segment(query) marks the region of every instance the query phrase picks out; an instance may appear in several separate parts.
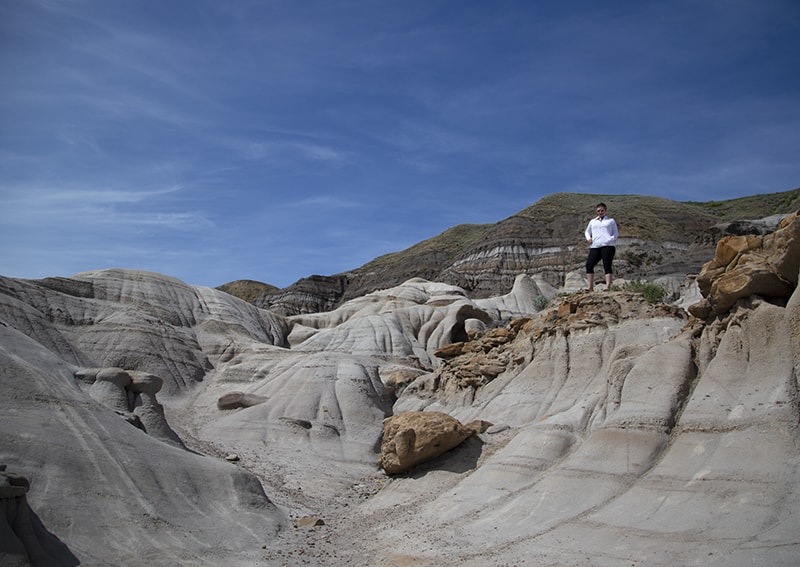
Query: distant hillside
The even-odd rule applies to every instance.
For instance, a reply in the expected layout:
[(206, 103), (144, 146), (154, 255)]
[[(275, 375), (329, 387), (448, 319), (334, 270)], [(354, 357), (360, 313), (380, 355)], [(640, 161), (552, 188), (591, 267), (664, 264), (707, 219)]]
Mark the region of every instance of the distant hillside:
[[(608, 213), (619, 223), (621, 235), (614, 268), (624, 277), (648, 277), (657, 275), (695, 272), (712, 256), (715, 244), (719, 237), (734, 230), (730, 220), (758, 219), (788, 213), (800, 208), (800, 188), (790, 191), (745, 197), (724, 201), (682, 202), (651, 196), (558, 193), (547, 196), (512, 216), (493, 224), (456, 226), (404, 250), (381, 256), (360, 267), (341, 274), (305, 278), (281, 290), (268, 291), (251, 302), (287, 314), (331, 309), (342, 302), (378, 289), (395, 286), (415, 276), (461, 286), (473, 297), (484, 297), (508, 292), (519, 273), (540, 274), (554, 285), (561, 285), (566, 274), (583, 266), (586, 248), (582, 232), (600, 200), (608, 204)], [(740, 222), (735, 230), (745, 230)]]
[(260, 297), (266, 294), (278, 292), (280, 289), (275, 286), (252, 280), (237, 280), (217, 287), (216, 289), (222, 291), (251, 303)]
[(757, 219), (778, 214), (785, 214), (800, 209), (800, 188), (791, 191), (743, 197), (724, 201), (691, 202), (687, 204), (706, 210), (722, 221), (728, 221), (744, 219)]

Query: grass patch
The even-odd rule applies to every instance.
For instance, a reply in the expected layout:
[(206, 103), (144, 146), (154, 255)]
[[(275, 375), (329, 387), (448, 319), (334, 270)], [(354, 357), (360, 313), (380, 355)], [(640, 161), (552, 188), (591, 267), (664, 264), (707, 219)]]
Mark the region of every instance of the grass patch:
[(534, 308), (538, 311), (542, 310), (549, 306), (551, 302), (547, 297), (541, 295), (534, 298), (533, 302)]
[(637, 279), (624, 284), (624, 290), (636, 293), (643, 295), (646, 301), (653, 304), (662, 302), (669, 292), (664, 286), (649, 282), (643, 282)]

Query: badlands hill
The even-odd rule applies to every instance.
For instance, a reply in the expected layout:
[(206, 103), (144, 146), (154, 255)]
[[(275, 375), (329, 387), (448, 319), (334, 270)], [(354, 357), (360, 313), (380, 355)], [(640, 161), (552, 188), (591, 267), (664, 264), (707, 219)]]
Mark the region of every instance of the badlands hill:
[(599, 195), (564, 193), (550, 195), (514, 215), (495, 224), (479, 225), (459, 225), (403, 251), (379, 257), (359, 268), (340, 274), (305, 278), (282, 290), (258, 291), (250, 286), (248, 295), (241, 294), (233, 286), (242, 287), (241, 282), (226, 284), (222, 289), (265, 308), (287, 315), (330, 310), (343, 302), (376, 290), (392, 287), (414, 277), (460, 286), (470, 297), (483, 298), (508, 293), (518, 273), (536, 275), (556, 287), (564, 286), (565, 274), (580, 269), (585, 259), (584, 229), (598, 201), (606, 201), (611, 216), (617, 220), (621, 233), (615, 267), (619, 274), (629, 279), (674, 275), (694, 274), (713, 256), (715, 243), (726, 234), (761, 234), (775, 229), (779, 217), (800, 208), (800, 188), (792, 191), (709, 202), (683, 202), (638, 195)]
[(456, 285), (415, 278), (346, 301), (329, 311), (288, 315), (260, 308), (219, 290), (192, 286), (165, 275), (116, 268), (36, 281), (0, 278), (0, 565), (229, 566), (315, 565), (319, 566), (686, 565), (796, 565), (800, 547), (800, 396), (797, 379), (800, 374), (800, 217), (792, 213), (772, 233), (723, 238), (698, 278), (699, 294), (688, 307), (647, 302), (642, 294), (624, 289), (589, 293), (553, 287), (542, 274), (518, 274), (509, 293), (478, 298)]

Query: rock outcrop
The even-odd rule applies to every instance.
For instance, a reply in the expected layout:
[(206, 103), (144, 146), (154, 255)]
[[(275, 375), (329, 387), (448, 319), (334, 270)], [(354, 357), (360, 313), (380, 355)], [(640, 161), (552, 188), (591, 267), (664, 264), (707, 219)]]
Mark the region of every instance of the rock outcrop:
[(704, 299), (688, 308), (692, 314), (703, 319), (727, 312), (737, 301), (755, 295), (773, 299), (787, 300), (797, 286), (800, 267), (800, 220), (797, 212), (783, 220), (776, 231), (765, 236), (757, 235), (727, 236), (719, 240), (714, 258), (704, 266), (696, 281)]
[[(112, 270), (71, 281), (33, 282), (0, 278), (0, 460), (35, 487), (25, 497), (38, 519), (30, 518), (35, 531), (48, 531), (63, 544), (65, 562), (29, 559), (34, 564), (142, 565), (146, 564), (253, 565), (263, 541), (275, 538), (289, 520), (268, 498), (257, 478), (240, 467), (182, 448), (156, 398), (165, 376), (177, 390), (190, 384), (199, 366), (189, 363), (207, 358), (198, 345), (202, 342), (210, 353), (222, 352), (235, 338), (246, 336), (245, 327), (258, 337), (270, 338), (262, 322), (272, 320), (254, 307), (222, 293), (196, 289), (169, 278), (138, 272)], [(253, 318), (222, 316), (224, 306), (252, 314)], [(125, 368), (103, 365), (106, 360), (123, 361)], [(21, 513), (20, 501), (15, 501), (15, 513)], [(214, 341), (206, 334), (215, 327)]]
[(165, 417), (163, 408), (156, 396), (162, 387), (164, 381), (160, 377), (140, 371), (129, 371), (119, 368), (79, 368), (74, 374), (78, 384), (84, 385), (88, 393), (93, 399), (122, 416), (131, 423), (157, 439), (183, 447), (183, 443), (177, 434), (169, 425)]
[[(389, 561), (433, 563), (446, 566), (513, 563), (600, 565), (625, 563), (738, 565), (753, 562), (790, 566), (800, 550), (798, 499), (792, 484), (800, 480), (798, 421), (800, 402), (796, 380), (798, 292), (785, 308), (754, 297), (738, 303), (728, 315), (705, 325), (665, 306), (648, 306), (631, 294), (603, 292), (573, 296), (508, 330), (515, 338), (481, 353), (479, 336), (442, 354), (449, 356), (432, 375), (420, 377), (405, 390), (395, 405), (395, 411), (420, 410), (444, 412), (463, 422), (480, 416), (510, 426), (497, 442), (486, 434), (477, 466), (457, 476), (447, 471), (427, 471), (427, 486), (438, 486), (438, 497), (419, 487), (417, 478), (395, 478), (390, 489), (360, 509), (359, 525), (371, 526), (365, 538), (383, 536), (372, 552), (393, 548)], [(525, 353), (526, 360), (511, 365), (489, 382), (448, 387), (447, 377), (469, 369), (475, 357), (503, 360), (510, 352)], [(474, 545), (491, 533), (491, 544)]]
[(30, 483), (28, 479), (8, 471), (6, 465), (0, 463), (0, 564), (7, 567), (70, 567), (79, 565), (78, 560), (63, 543), (46, 529), (29, 505), (26, 496), (30, 488)]
[[(442, 360), (433, 372), (420, 376), (405, 388), (395, 407), (400, 410), (419, 409), (430, 406), (439, 409), (443, 405), (467, 406), (477, 402), (479, 398), (498, 377), (507, 378), (538, 363), (534, 359), (537, 355), (550, 363), (550, 357), (558, 358), (558, 349), (569, 349), (569, 338), (576, 333), (588, 331), (608, 331), (620, 326), (635, 325), (641, 321), (648, 321), (655, 324), (641, 327), (635, 340), (626, 336), (629, 348), (626, 355), (641, 353), (647, 344), (654, 346), (665, 340), (665, 333), (677, 333), (687, 320), (687, 313), (678, 307), (662, 304), (651, 304), (643, 300), (640, 295), (628, 292), (611, 292), (595, 293), (581, 292), (562, 298), (549, 308), (539, 313), (513, 320), (504, 327), (492, 328), (474, 334), (470, 340), (445, 345), (434, 354)], [(605, 340), (603, 334), (598, 334), (598, 339)], [(615, 356), (611, 351), (602, 356)], [(470, 413), (469, 419), (478, 418)]]
[(271, 291), (262, 295), (253, 301), (256, 306), (283, 315), (288, 316), (306, 313), (314, 313), (331, 310), (340, 304), (346, 290), (349, 280), (347, 275), (326, 276), (314, 275), (302, 279), (284, 290)]

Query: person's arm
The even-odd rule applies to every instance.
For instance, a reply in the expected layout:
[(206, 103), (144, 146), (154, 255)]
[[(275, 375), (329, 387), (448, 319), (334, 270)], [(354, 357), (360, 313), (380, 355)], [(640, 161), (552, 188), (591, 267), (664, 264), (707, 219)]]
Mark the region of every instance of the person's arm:
[(590, 221), (585, 231), (585, 237), (587, 241), (591, 244), (593, 239), (592, 238), (592, 231), (591, 233), (592, 222)]

